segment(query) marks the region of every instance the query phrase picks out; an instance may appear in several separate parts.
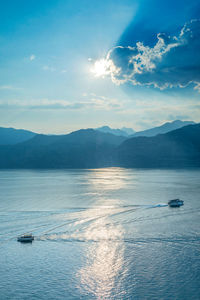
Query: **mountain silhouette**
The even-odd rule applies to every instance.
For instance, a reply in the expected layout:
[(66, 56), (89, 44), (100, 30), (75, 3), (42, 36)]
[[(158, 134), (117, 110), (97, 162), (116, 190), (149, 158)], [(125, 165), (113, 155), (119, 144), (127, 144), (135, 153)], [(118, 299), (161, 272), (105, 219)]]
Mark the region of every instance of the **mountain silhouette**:
[(125, 137), (117, 136), (107, 133), (103, 133), (90, 129), (84, 129), (70, 133), (67, 135), (53, 136), (41, 135), (37, 135), (31, 139), (23, 143), (11, 146), (0, 146), (0, 168), (92, 168), (110, 166), (112, 163), (112, 158), (113, 150), (126, 139)]
[(133, 129), (124, 127), (120, 129), (113, 129), (108, 126), (101, 126), (103, 127), (96, 128), (96, 130), (106, 133), (115, 134), (113, 135), (122, 136), (128, 137), (130, 135), (134, 134), (135, 131)]
[(171, 131), (174, 130), (181, 128), (188, 125), (194, 124), (196, 123), (192, 121), (188, 121), (174, 120), (176, 121), (164, 123), (163, 125), (149, 129), (142, 131), (137, 132), (131, 136), (134, 136), (132, 137), (144, 136), (149, 137), (154, 136), (158, 134), (163, 134)]
[(59, 168), (90, 168), (115, 167), (142, 168), (191, 168), (200, 167), (200, 124), (183, 126), (182, 128), (164, 134), (160, 134), (153, 137), (137, 137), (127, 138), (122, 136), (118, 136), (108, 133), (103, 133), (93, 129), (84, 129), (65, 135), (56, 135), (52, 136), (37, 134), (33, 138), (21, 143), (14, 145), (0, 145), (0, 168), (34, 168), (38, 169)]
[(116, 162), (118, 166), (128, 167), (153, 168), (179, 168), (196, 167), (200, 167), (200, 123), (195, 125), (189, 125), (165, 134), (161, 134), (153, 137), (134, 137), (122, 143), (119, 147), (117, 151), (117, 155)]
[(23, 142), (30, 139), (36, 135), (36, 133), (26, 130), (20, 129), (8, 128), (0, 127), (0, 145), (11, 145), (16, 144), (22, 142)]

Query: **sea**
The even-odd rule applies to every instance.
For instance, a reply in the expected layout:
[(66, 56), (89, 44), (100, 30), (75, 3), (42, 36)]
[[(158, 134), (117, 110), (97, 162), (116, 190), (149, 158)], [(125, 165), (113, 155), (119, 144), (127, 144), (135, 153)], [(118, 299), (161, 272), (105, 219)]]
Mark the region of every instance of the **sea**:
[[(75, 170), (0, 170), (0, 300), (14, 299), (21, 300), (90, 299), (177, 300), (196, 300), (200, 298), (200, 170), (162, 170), (140, 169), (106, 168), (105, 169)], [(17, 242), (17, 237), (22, 234), (32, 232), (36, 239), (31, 243), (23, 243)], [(168, 201), (175, 198), (184, 199), (184, 206), (177, 208), (171, 208), (167, 205)]]

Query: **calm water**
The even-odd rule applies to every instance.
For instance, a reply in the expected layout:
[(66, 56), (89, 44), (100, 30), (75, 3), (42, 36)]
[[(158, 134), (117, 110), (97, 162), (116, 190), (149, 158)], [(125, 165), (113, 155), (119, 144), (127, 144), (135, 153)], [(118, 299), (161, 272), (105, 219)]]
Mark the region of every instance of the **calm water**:
[[(132, 170), (113, 168), (96, 170), (42, 171), (0, 171), (0, 299), (49, 299), (160, 299), (180, 300), (189, 299), (200, 299), (200, 235), (199, 228), (200, 206), (200, 171)], [(16, 235), (32, 231), (37, 239), (31, 244), (21, 244), (16, 241)], [(184, 207), (171, 209), (166, 205), (167, 201), (177, 197), (185, 201)]]

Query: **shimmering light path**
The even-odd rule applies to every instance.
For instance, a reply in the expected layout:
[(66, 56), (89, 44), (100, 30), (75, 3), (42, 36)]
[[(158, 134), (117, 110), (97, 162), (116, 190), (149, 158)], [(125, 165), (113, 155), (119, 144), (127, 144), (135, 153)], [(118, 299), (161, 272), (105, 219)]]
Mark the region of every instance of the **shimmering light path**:
[[(0, 270), (1, 274), (0, 295), (2, 299), (111, 299), (198, 299), (200, 293), (199, 284), (199, 252), (200, 240), (199, 227), (200, 205), (199, 198), (200, 188), (199, 183), (200, 171), (130, 170), (114, 168), (97, 170), (39, 171), (0, 171)], [(29, 231), (33, 232), (36, 238), (32, 244), (23, 245), (16, 241), (16, 235)], [(176, 209), (169, 208), (166, 204), (168, 200), (177, 197), (186, 201), (183, 207)]]

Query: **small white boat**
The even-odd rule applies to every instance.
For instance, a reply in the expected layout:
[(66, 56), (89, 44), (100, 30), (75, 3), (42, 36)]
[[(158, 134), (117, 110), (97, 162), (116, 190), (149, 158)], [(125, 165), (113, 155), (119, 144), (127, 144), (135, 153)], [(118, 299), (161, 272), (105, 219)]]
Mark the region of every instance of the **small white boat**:
[(179, 199), (173, 199), (169, 201), (168, 204), (170, 207), (179, 207), (183, 205), (184, 205), (184, 201)]
[(33, 237), (32, 233), (28, 234), (24, 234), (18, 237), (17, 240), (17, 241), (22, 242), (32, 242), (34, 239), (34, 235)]

